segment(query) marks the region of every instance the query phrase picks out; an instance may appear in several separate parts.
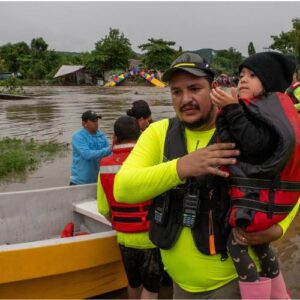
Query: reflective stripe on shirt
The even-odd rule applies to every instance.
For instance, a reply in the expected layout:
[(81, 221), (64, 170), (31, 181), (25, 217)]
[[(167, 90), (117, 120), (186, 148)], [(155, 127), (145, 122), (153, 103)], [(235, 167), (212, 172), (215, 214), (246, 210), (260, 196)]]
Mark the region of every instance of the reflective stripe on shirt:
[(135, 145), (135, 143), (128, 143), (126, 144), (118, 144), (113, 146), (113, 149), (118, 149), (129, 148), (133, 148)]
[(122, 165), (112, 165), (110, 166), (100, 166), (100, 173), (103, 174), (116, 174), (118, 172)]

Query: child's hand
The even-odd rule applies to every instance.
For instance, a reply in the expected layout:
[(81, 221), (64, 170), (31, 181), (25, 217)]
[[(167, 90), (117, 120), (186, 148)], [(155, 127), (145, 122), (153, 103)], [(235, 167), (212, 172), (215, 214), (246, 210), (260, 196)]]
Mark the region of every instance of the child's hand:
[(212, 89), (212, 91), (210, 94), (213, 104), (217, 105), (220, 108), (222, 108), (230, 104), (237, 103), (238, 103), (238, 101), (237, 92), (235, 88), (231, 87), (230, 90), (230, 94), (224, 91), (218, 87), (214, 88), (216, 89)]

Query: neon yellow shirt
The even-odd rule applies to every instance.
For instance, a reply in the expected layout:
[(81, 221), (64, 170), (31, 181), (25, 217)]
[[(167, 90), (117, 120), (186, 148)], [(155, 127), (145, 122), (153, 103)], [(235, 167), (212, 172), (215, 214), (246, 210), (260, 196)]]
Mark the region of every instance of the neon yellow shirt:
[[(152, 199), (156, 196), (182, 183), (177, 173), (176, 169), (177, 159), (167, 162), (163, 162), (163, 157), (164, 143), (168, 126), (168, 120), (164, 119), (150, 125), (143, 133), (140, 137), (135, 147), (116, 176), (114, 188), (114, 194), (117, 201), (121, 198), (123, 202), (137, 203), (142, 201), (142, 199)], [(162, 258), (165, 268), (176, 283), (183, 289), (189, 292), (202, 292), (215, 289), (224, 285), (237, 277), (236, 270), (230, 258), (221, 263), (220, 255), (208, 256), (198, 251), (193, 241), (190, 228), (183, 228), (181, 234), (173, 247), (169, 250), (161, 250)], [(194, 151), (199, 140), (198, 148), (205, 147), (214, 133), (214, 129), (205, 132), (193, 131), (186, 129), (185, 132), (187, 143), (188, 153)], [(299, 203), (293, 210), (280, 224), (285, 232), (297, 212)]]
[[(135, 233), (125, 233), (117, 231), (117, 242), (122, 245), (127, 247), (141, 249), (147, 249), (156, 248), (156, 246), (150, 241), (149, 236), (149, 232)], [(105, 217), (109, 217), (110, 215), (110, 210), (107, 199), (100, 180), (100, 178), (98, 175), (97, 192), (97, 199), (98, 209), (99, 213), (105, 216)]]

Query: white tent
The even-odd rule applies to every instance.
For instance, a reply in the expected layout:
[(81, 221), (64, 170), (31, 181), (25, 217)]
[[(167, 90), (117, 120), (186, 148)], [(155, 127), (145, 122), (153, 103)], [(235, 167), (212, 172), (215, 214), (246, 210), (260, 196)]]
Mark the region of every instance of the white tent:
[(57, 78), (63, 76), (74, 73), (84, 68), (84, 66), (78, 65), (62, 65), (58, 71), (54, 76), (53, 78)]

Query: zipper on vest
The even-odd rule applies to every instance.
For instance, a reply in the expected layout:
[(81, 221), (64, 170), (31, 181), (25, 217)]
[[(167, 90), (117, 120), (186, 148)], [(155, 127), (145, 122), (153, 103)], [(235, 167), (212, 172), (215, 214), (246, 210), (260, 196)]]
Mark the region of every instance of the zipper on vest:
[[(211, 255), (215, 255), (216, 254), (215, 243), (215, 239), (213, 223), (212, 211), (210, 208), (209, 213), (209, 250)], [(209, 196), (209, 201), (212, 201), (213, 191), (214, 190), (210, 190), (208, 194)]]

